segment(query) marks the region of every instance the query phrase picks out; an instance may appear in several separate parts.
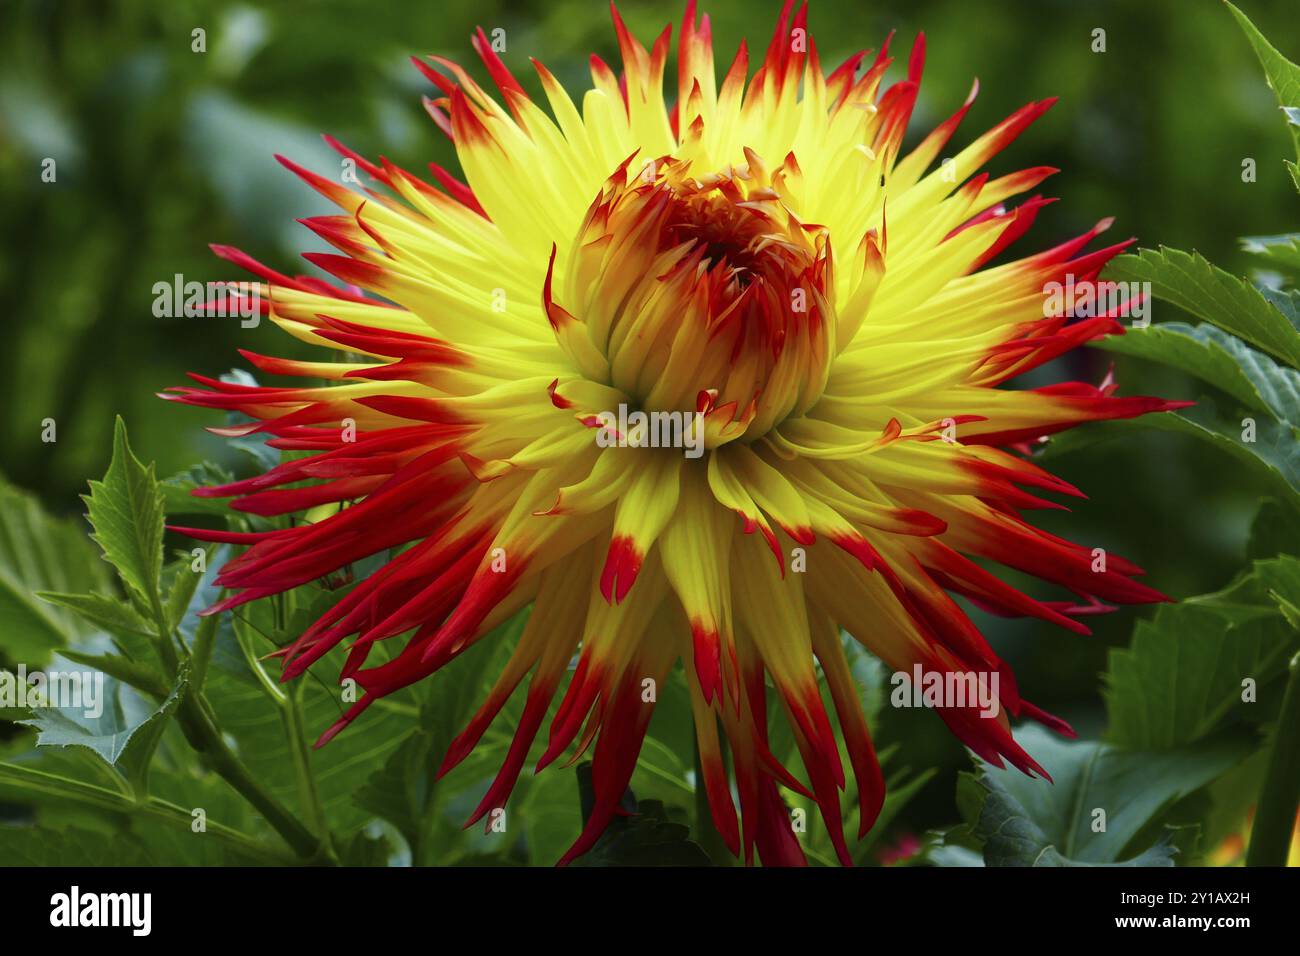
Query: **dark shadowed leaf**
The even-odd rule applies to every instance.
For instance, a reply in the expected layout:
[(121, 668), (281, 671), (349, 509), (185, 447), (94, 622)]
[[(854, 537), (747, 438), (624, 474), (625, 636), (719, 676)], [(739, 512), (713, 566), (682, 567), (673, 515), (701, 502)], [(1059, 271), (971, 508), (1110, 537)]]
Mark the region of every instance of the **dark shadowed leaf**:
[[(690, 829), (685, 820), (673, 821), (663, 803), (656, 800), (638, 801), (629, 790), (622, 802), (628, 816), (616, 815), (594, 846), (574, 863), (578, 866), (615, 867), (624, 866), (657, 867), (688, 866), (710, 866), (711, 862), (704, 850), (690, 839)], [(589, 761), (578, 766), (579, 795), (585, 818), (594, 802)]]
[(1201, 789), (1244, 758), (1250, 747), (1250, 739), (1232, 737), (1200, 742), (1196, 747), (1158, 752), (1125, 751), (1101, 742), (1062, 740), (1037, 726), (1021, 728), (1016, 738), (1052, 776), (1054, 783), (1025, 775), (1016, 770), (980, 766), (979, 781), (988, 793), (972, 823), (974, 835), (983, 841), (987, 865), (1153, 865), (1162, 858), (1172, 866), (1172, 855), (1163, 849), (1130, 845), (1141, 831), (1159, 822), (1160, 815), (1179, 800)]
[(137, 839), (118, 833), (107, 833), (78, 828), (54, 829), (31, 827), (0, 826), (0, 857), (7, 866), (30, 867), (127, 867), (156, 865), (156, 861)]

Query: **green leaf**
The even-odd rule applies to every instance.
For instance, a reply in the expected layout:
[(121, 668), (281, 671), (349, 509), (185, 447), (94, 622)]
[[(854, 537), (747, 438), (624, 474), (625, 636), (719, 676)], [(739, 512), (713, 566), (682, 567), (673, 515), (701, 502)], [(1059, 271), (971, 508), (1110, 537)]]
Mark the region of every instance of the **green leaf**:
[(116, 764), (117, 769), (124, 773), (133, 793), (139, 797), (149, 794), (150, 764), (169, 722), (188, 690), (189, 673), (187, 665), (182, 664), (173, 689), (158, 707), (132, 734)]
[[(1251, 741), (1236, 737), (1202, 741), (1196, 747), (1156, 752), (1125, 751), (1098, 741), (1065, 741), (1036, 726), (1024, 727), (1016, 734), (1017, 740), (1052, 776), (1054, 782), (1028, 776), (1016, 770), (981, 766), (979, 781), (987, 793), (972, 824), (974, 835), (982, 841), (987, 866), (1142, 865), (1172, 865), (1172, 855), (1166, 846), (1143, 847), (1131, 845), (1142, 830), (1158, 823), (1163, 813), (1183, 798), (1201, 789), (1244, 758)], [(1097, 811), (1104, 811), (1104, 831), (1093, 832), (1103, 818)]]
[(122, 790), (119, 778), (114, 778), (115, 789), (81, 779), (23, 764), (0, 762), (0, 795), (8, 801), (21, 804), (32, 803), (42, 805), (52, 802), (66, 802), (114, 813), (128, 811), (133, 805), (133, 798)]
[[(278, 849), (282, 844), (256, 811), (221, 778), (210, 772), (200, 772), (194, 767), (179, 769), (161, 766), (162, 761), (155, 759), (150, 775), (150, 798), (184, 809), (185, 824), (139, 826), (134, 830), (161, 866), (181, 866), (247, 865), (287, 859)], [(239, 842), (222, 839), (224, 830), (239, 834)], [(195, 810), (202, 810), (203, 827), (195, 828)]]
[[(637, 800), (629, 790), (622, 802), (629, 815), (615, 816), (594, 846), (574, 863), (578, 867), (663, 866), (711, 866), (711, 861), (703, 849), (689, 839), (691, 828), (684, 822), (671, 820), (663, 803), (656, 800)], [(590, 762), (584, 762), (577, 768), (579, 792), (585, 820), (594, 804)]]
[[(1271, 45), (1246, 16), (1231, 3), (1227, 3), (1229, 8), (1249, 40), (1263, 68), (1269, 85), (1282, 108), (1300, 108), (1300, 67), (1290, 61)], [(1300, 128), (1292, 121), (1289, 126), (1297, 157), (1300, 158)]]
[(1219, 449), (1243, 464), (1295, 507), (1300, 507), (1300, 440), (1295, 427), (1262, 416), (1255, 421), (1255, 442), (1243, 441), (1243, 418), (1228, 417), (1217, 410), (1213, 401), (1203, 396), (1196, 406), (1177, 412), (1166, 412), (1135, 419), (1098, 422), (1054, 436), (1036, 454), (1036, 460), (1046, 461), (1087, 448), (1099, 442), (1152, 429), (1189, 435)]
[(157, 649), (156, 626), (146, 621), (133, 603), (100, 594), (57, 594), (39, 591), (38, 596), (51, 603), (72, 609), (84, 619), (101, 628), (118, 651), (116, 655), (98, 653), (102, 649), (97, 642), (60, 650), (62, 655), (80, 663), (88, 664), (120, 679), (134, 687), (154, 693), (166, 694), (169, 680), (165, 675)]
[[(1266, 748), (1262, 748), (1243, 763), (1211, 784), (1205, 791), (1210, 803), (1202, 817), (1203, 841), (1206, 848), (1217, 848), (1230, 837), (1244, 835), (1252, 811), (1258, 798), (1270, 754)], [(1241, 853), (1244, 858), (1245, 847), (1243, 843)]]
[[(151, 776), (154, 788), (162, 793), (141, 801), (121, 788), (119, 778), (112, 778), (112, 788), (43, 768), (48, 764), (72, 766), (74, 762), (59, 758), (63, 751), (45, 752), (41, 767), (0, 762), (0, 795), (7, 801), (39, 808), (38, 819), (48, 817), (54, 808), (89, 814), (118, 829), (128, 815), (147, 823), (135, 831), (159, 864), (174, 865), (263, 862), (286, 864), (296, 860), (279, 849), (273, 840), (257, 839), (243, 831), (260, 823), (246, 803), (215, 774), (196, 775), (156, 769)], [(195, 833), (193, 808), (202, 808), (207, 816), (206, 830)]]
[(36, 596), (49, 603), (72, 610), (89, 623), (111, 634), (135, 634), (148, 638), (152, 637), (151, 625), (141, 617), (132, 604), (121, 599), (100, 594), (71, 594), (43, 591), (37, 591)]
[[(233, 551), (230, 545), (221, 544), (208, 554), (204, 571), (198, 575), (194, 590), (176, 626), (184, 645), (192, 647), (201, 624), (209, 618), (200, 615), (202, 611), (219, 600), (222, 590), (215, 582), (221, 567), (231, 558)], [(222, 624), (223, 630), (230, 631), (230, 613), (223, 613), (217, 617)], [(169, 605), (172, 597), (169, 593)]]
[(1247, 425), (1244, 418), (1229, 417), (1216, 410), (1210, 401), (1202, 399), (1196, 407), (1174, 413), (1149, 416), (1143, 421), (1158, 429), (1192, 435), (1210, 443), (1245, 464), (1283, 491), (1294, 503), (1300, 493), (1300, 433), (1295, 426), (1263, 418), (1255, 419), (1254, 441), (1244, 441)]
[[(278, 681), (272, 666), (261, 678), (240, 647), (241, 639), (256, 657), (265, 654), (300, 633), (306, 625), (347, 592), (305, 587), (294, 593), (303, 604), (285, 629), (277, 629), (270, 601), (255, 602), (232, 612), (234, 627), (217, 629), (204, 689), (221, 727), (233, 740), (239, 756), (261, 782), (289, 808), (307, 816), (285, 730), (282, 706), (268, 694), (263, 678), (273, 685)], [(461, 680), (454, 664), (417, 686), (378, 700), (357, 722), (323, 747), (309, 750), (310, 769), (326, 819), (336, 831), (350, 832), (370, 821), (375, 813), (355, 800), (357, 790), (387, 764), (393, 753), (418, 725), (437, 738), (429, 763), (440, 759), (449, 741), (464, 725), (456, 715), (481, 701), (482, 682), (468, 674)], [(347, 652), (338, 647), (297, 680), (303, 682), (303, 723), (309, 743), (334, 723), (351, 703), (336, 680)], [(476, 662), (486, 667), (510, 636), (507, 625), (460, 655), (467, 666)], [(375, 646), (371, 664), (383, 664), (398, 648), (400, 637)], [(209, 583), (201, 583), (196, 600), (208, 603)]]
[(113, 457), (102, 482), (90, 481), (91, 494), (83, 497), (88, 507), (88, 518), (94, 529), (94, 539), (100, 546), (107, 561), (114, 566), (125, 585), (161, 617), (159, 587), (162, 564), (162, 540), (164, 519), (163, 494), (155, 478), (152, 464), (146, 468), (131, 452), (124, 422), (118, 416), (115, 427)]
[[(943, 867), (956, 867), (965, 868), (985, 866), (982, 851), (977, 842), (970, 835), (971, 827), (964, 824), (927, 833), (919, 853), (906, 862), (911, 865), (922, 864)], [(967, 777), (971, 775), (963, 774), (958, 778)]]
[(1269, 593), (1278, 605), (1284, 618), (1293, 631), (1300, 632), (1300, 607), (1290, 596), (1285, 596), (1279, 592), (1274, 591)]
[(38, 729), (37, 747), (80, 747), (88, 749), (119, 773), (136, 795), (146, 794), (148, 766), (167, 722), (187, 689), (188, 675), (183, 668), (175, 685), (163, 704), (154, 704), (130, 687), (109, 676), (100, 675), (90, 683), (99, 685), (92, 701), (82, 698), (84, 706), (32, 707), (32, 719), (21, 722)]
[(1261, 295), (1280, 312), (1295, 329), (1300, 333), (1300, 292), (1288, 289), (1278, 289), (1260, 285), (1259, 290)]
[(1300, 423), (1300, 372), (1279, 365), (1266, 355), (1247, 346), (1239, 339), (1211, 325), (1192, 326), (1182, 323), (1171, 322), (1127, 331), (1123, 336), (1111, 336), (1093, 344), (1104, 350), (1151, 360), (1183, 370), (1222, 390), (1253, 410), (1269, 413), (1280, 420), (1293, 424)]
[(191, 554), (185, 554), (170, 567), (170, 584), (167, 590), (166, 606), (165, 610), (167, 622), (172, 629), (178, 628), (188, 612), (199, 585), (204, 577), (204, 573), (192, 570), (193, 560)]
[(353, 795), (359, 807), (391, 823), (406, 839), (416, 863), (422, 862), (422, 851), (429, 840), (427, 828), (451, 785), (462, 779), (457, 770), (442, 783), (434, 778), (454, 737), (461, 731), (497, 674), (494, 665), (504, 647), (517, 642), (529, 614), (525, 610), (458, 656), (433, 678), (434, 688), (419, 690), (423, 695), (417, 725)]
[[(218, 632), (213, 661), (207, 672), (206, 691), (222, 730), (233, 738), (238, 755), (251, 771), (281, 802), (303, 818), (308, 817), (280, 709), (251, 674), (232, 679), (224, 664), (233, 653), (224, 646), (230, 637)], [(358, 726), (350, 728), (326, 746), (309, 752), (310, 768), (326, 818), (334, 829), (347, 832), (365, 823), (370, 815), (355, 804), (352, 796), (360, 784), (381, 767), (412, 726), (414, 713), (405, 713), (393, 702), (372, 706)], [(342, 715), (338, 685), (326, 684), (321, 676), (305, 675), (303, 726), (313, 735), (323, 731)], [(336, 673), (342, 657), (332, 654), (318, 665), (323, 674)]]
[(392, 824), (403, 836), (413, 851), (418, 845), (432, 790), (435, 784), (434, 777), (437, 768), (433, 761), (434, 734), (422, 729), (411, 732), (390, 755), (381, 768), (374, 772), (357, 791), (354, 798), (359, 806)]
[[(227, 445), (245, 453), (250, 459), (258, 472), (265, 472), (275, 467), (281, 460), (280, 451), (268, 445), (267, 441), (271, 436), (255, 432), (251, 434), (235, 437), (227, 440)], [(220, 381), (237, 385), (255, 387), (260, 383), (248, 370), (235, 368), (220, 376)], [(226, 414), (226, 423), (230, 425), (248, 423), (251, 418), (238, 412), (231, 411)]]
[[(851, 849), (855, 864), (862, 865), (874, 862), (878, 847), (892, 822), (905, 807), (938, 772), (938, 768), (930, 767), (913, 776), (893, 775), (887, 782), (885, 799), (878, 817), (871, 831)], [(856, 813), (848, 822), (856, 827)]]
[(1300, 603), (1300, 558), (1287, 554), (1276, 559), (1257, 562), (1249, 572), (1240, 575), (1222, 591), (1188, 600), (1200, 604), (1242, 606), (1271, 605), (1287, 617), (1288, 609)]
[(1287, 553), (1296, 553), (1300, 548), (1300, 511), (1272, 498), (1262, 500), (1252, 526), (1247, 556), (1251, 560), (1273, 557)]
[(59, 651), (59, 656), (93, 669), (101, 671), (132, 687), (157, 697), (165, 697), (168, 693), (168, 685), (161, 671), (154, 663), (138, 663), (130, 658), (117, 653), (103, 654), (67, 648)]
[(372, 833), (368, 827), (366, 830), (358, 831), (342, 842), (339, 855), (342, 865), (353, 867), (386, 867), (393, 852), (393, 842), (387, 833)]
[(35, 498), (0, 479), (0, 653), (16, 661), (43, 662), (50, 650), (89, 636), (94, 630), (72, 611), (46, 604), (34, 595), (38, 590), (67, 591), (103, 589), (110, 585), (108, 572), (78, 521), (52, 518), (44, 512)]
[(1219, 591), (1186, 599), (1197, 604), (1239, 606), (1268, 606), (1270, 592), (1277, 591), (1290, 595), (1300, 593), (1300, 559), (1293, 555), (1284, 555), (1274, 560), (1257, 561), (1251, 568), (1240, 574), (1230, 583)]
[(222, 624), (228, 620), (224, 614), (202, 618), (196, 630), (191, 647), (192, 680), (197, 692), (202, 692), (205, 686), (207, 669), (211, 659), (216, 637)]
[(157, 863), (137, 840), (127, 835), (95, 831), (78, 828), (53, 829), (32, 827), (0, 826), (0, 856), (7, 866), (32, 867), (94, 867), (151, 866)]
[(228, 500), (220, 498), (196, 497), (192, 494), (195, 489), (229, 483), (233, 477), (228, 470), (218, 465), (205, 461), (187, 470), (171, 476), (161, 481), (160, 486), (164, 496), (165, 513), (169, 515), (188, 514), (207, 514), (227, 516), (231, 513)]
[(889, 679), (889, 670), (880, 659), (867, 652), (860, 643), (841, 630), (840, 636), (850, 667), (853, 678), (860, 691), (860, 699), (865, 717), (869, 725), (874, 725), (880, 712), (888, 697)]
[(1105, 680), (1109, 739), (1122, 747), (1154, 751), (1194, 743), (1235, 722), (1263, 722), (1271, 712), (1261, 704), (1242, 701), (1243, 681), (1250, 677), (1261, 691), (1266, 685), (1281, 678), (1291, 655), (1300, 645), (1300, 635), (1286, 625), (1269, 591), (1300, 597), (1300, 560), (1291, 557), (1260, 562), (1225, 591), (1161, 607), (1152, 620), (1137, 623), (1131, 647), (1111, 650)]
[(527, 788), (514, 813), (522, 828), (527, 842), (528, 861), (531, 866), (553, 866), (580, 835), (582, 819), (577, 797), (577, 783), (572, 776), (557, 769), (552, 772), (546, 772), (526, 781)]
[(1155, 295), (1273, 355), (1295, 368), (1300, 368), (1300, 334), (1293, 323), (1253, 285), (1211, 264), (1200, 254), (1162, 247), (1158, 250), (1144, 249), (1138, 253), (1117, 257), (1107, 270), (1107, 278), (1118, 281), (1150, 282)]
[(1158, 843), (1137, 856), (1123, 861), (1111, 862), (1089, 862), (1070, 859), (1061, 853), (1043, 830), (1010, 795), (995, 789), (990, 791), (982, 806), (976, 829), (984, 838), (984, 858), (986, 866), (1077, 867), (1082, 866), (1173, 867), (1174, 852), (1167, 843)]
[(1293, 281), (1300, 279), (1300, 233), (1266, 236), (1243, 237), (1240, 241), (1244, 251), (1261, 258), (1270, 266), (1277, 269), (1290, 276)]

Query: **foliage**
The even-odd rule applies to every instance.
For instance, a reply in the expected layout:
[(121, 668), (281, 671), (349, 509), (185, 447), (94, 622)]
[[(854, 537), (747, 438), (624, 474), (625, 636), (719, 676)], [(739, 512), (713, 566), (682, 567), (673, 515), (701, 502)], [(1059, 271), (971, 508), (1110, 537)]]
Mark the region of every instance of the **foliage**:
[[(322, 9), (307, 45), (268, 8), (197, 3), (220, 39), (208, 61), (152, 37), (189, 37), (170, 13), (140, 14), (92, 27), (15, 4), (0, 13), (0, 168), (0, 217), (21, 240), (0, 270), (7, 303), (34, 320), (15, 329), (4, 380), (6, 480), (0, 480), (0, 663), (101, 674), (104, 710), (93, 719), (72, 707), (0, 710), (0, 858), (30, 864), (150, 864), (545, 865), (557, 859), (583, 826), (584, 768), (522, 775), (501, 829), (461, 826), (487, 790), (521, 713), (511, 700), (476, 751), (443, 778), (436, 774), (452, 740), (485, 694), (526, 620), (517, 616), (434, 678), (376, 704), (364, 723), (320, 750), (310, 744), (345, 708), (349, 691), (310, 675), (284, 686), (264, 660), (350, 585), (323, 581), (219, 615), (199, 615), (221, 597), (214, 578), (230, 547), (199, 549), (164, 529), (171, 518), (242, 530), (271, 526), (190, 492), (275, 463), (277, 452), (252, 438), (223, 444), (146, 403), (149, 394), (247, 339), (231, 327), (170, 328), (149, 317), (146, 291), (159, 276), (223, 277), (192, 238), (251, 236), (256, 251), (281, 261), (302, 243), (278, 224), (320, 209), (268, 161), (273, 149), (325, 163), (315, 128), (354, 135), (363, 151), (452, 165), (447, 147), (409, 120), (415, 91), (384, 70), (419, 36), (461, 38), (477, 18), (509, 21), (521, 64), (529, 42), (565, 52), (606, 42), (602, 23), (568, 3), (408, 9), (409, 17), (341, 18)], [(1125, 73), (1058, 38), (1091, 28), (1091, 14), (1061, 11), (979, 26), (996, 48), (967, 53), (968, 4), (937, 0), (864, 26), (857, 8), (818, 10), (832, 60), (837, 35), (930, 21), (938, 91), (958, 97), (977, 63), (1001, 116), (1018, 104), (1026, 76), (1047, 91), (1066, 73), (1084, 102), (1079, 136), (1066, 123), (1047, 135), (1048, 161), (1073, 170), (1086, 196), (1136, 217), (1138, 230), (1210, 253), (1159, 247), (1117, 259), (1107, 278), (1150, 283), (1157, 299), (1186, 315), (1103, 341), (1074, 371), (1087, 376), (1114, 357), (1123, 381), (1144, 377), (1199, 398), (1196, 407), (1136, 421), (1094, 425), (1051, 440), (1036, 452), (1078, 484), (1131, 512), (1095, 533), (1147, 563), (1162, 589), (1189, 597), (1136, 623), (1126, 614), (1099, 621), (1095, 644), (1027, 643), (1014, 626), (986, 617), (979, 622), (1029, 684), (1050, 686), (1087, 734), (1066, 742), (1029, 727), (1016, 735), (1054, 777), (1055, 784), (983, 765), (959, 775), (965, 756), (941, 741), (935, 717), (882, 710), (884, 667), (847, 643), (890, 788), (878, 825), (852, 849), (860, 865), (905, 856), (913, 835), (932, 830), (915, 862), (936, 865), (1182, 865), (1198, 862), (1226, 835), (1239, 832), (1265, 778), (1291, 659), (1300, 646), (1300, 232), (1250, 236), (1235, 250), (1203, 224), (1242, 217), (1266, 232), (1296, 163), (1258, 184), (1185, 201), (1206, 156), (1226, 140), (1255, 155), (1268, 143), (1269, 109), (1232, 98), (1249, 83), (1217, 83), (1203, 96), (1187, 96), (1206, 67), (1186, 49), (1211, 49), (1223, 74), (1240, 77), (1253, 48), (1274, 91), (1300, 159), (1300, 72), (1232, 7), (1250, 43), (1228, 50), (1215, 15), (1164, 22), (1148, 9), (1110, 26), (1117, 52), (1140, 43), (1143, 75)], [(584, 866), (719, 864), (697, 797), (689, 707), (679, 674), (664, 686), (622, 818), (581, 862)], [(56, 153), (68, 174), (51, 202), (16, 172)], [(810, 823), (801, 839), (814, 865), (834, 859), (810, 799), (786, 795)], [(750, 26), (750, 4), (712, 3), (720, 46)], [(337, 94), (302, 86), (312, 48), (340, 75)], [(104, 472), (84, 500), (92, 535), (70, 511), (87, 472)], [(635, 30), (657, 26), (662, 12), (631, 2), (624, 11)], [(798, 766), (788, 727), (773, 725), (773, 752)], [(32, 425), (49, 413), (63, 430), (57, 443), (38, 443)], [(1132, 85), (1161, 94), (1150, 117), (1133, 112)], [(1108, 115), (1151, 139), (1106, 133)], [(128, 412), (145, 465), (112, 407)], [(856, 831), (857, 798), (842, 795), (847, 826)], [(947, 105), (926, 87), (920, 109), (936, 113)], [(1260, 272), (1241, 278), (1234, 263), (1251, 261)], [(1169, 28), (1169, 51), (1146, 44)]]
[[(925, 856), (939, 863), (956, 848), (981, 851), (985, 865), (1061, 866), (1094, 865), (1158, 866), (1200, 862), (1193, 836), (1214, 817), (1213, 797), (1200, 802), (1200, 812), (1188, 812), (1192, 796), (1220, 780), (1219, 800), (1233, 798), (1231, 772), (1260, 749), (1295, 748), (1298, 729), (1277, 721), (1300, 641), (1300, 538), (1276, 531), (1300, 525), (1300, 291), (1284, 285), (1261, 287), (1218, 268), (1197, 253), (1162, 248), (1119, 257), (1106, 272), (1108, 281), (1141, 283), (1156, 296), (1202, 322), (1160, 322), (1098, 343), (1098, 348), (1176, 367), (1214, 390), (1197, 409), (1097, 427), (1049, 441), (1040, 457), (1069, 455), (1116, 434), (1154, 427), (1193, 436), (1259, 472), (1282, 501), (1262, 501), (1250, 553), (1257, 559), (1222, 590), (1160, 608), (1151, 619), (1138, 622), (1129, 647), (1112, 649), (1104, 678), (1107, 727), (1102, 741), (1051, 741), (1034, 727), (1016, 735), (1055, 778), (1055, 785), (983, 766), (962, 781), (962, 825), (932, 837)], [(1300, 69), (1284, 59), (1234, 7), (1290, 120), (1300, 113)], [(1286, 282), (1298, 280), (1292, 237), (1246, 239), (1243, 246), (1282, 272)]]

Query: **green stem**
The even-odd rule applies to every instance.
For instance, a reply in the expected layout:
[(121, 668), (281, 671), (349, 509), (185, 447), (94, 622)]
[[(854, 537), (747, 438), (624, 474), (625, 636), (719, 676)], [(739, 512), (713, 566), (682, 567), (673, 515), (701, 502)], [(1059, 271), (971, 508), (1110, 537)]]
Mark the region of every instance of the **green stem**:
[(186, 695), (178, 710), (177, 717), (191, 745), (206, 757), (212, 768), (261, 813), (271, 827), (280, 834), (299, 857), (308, 862), (333, 863), (328, 846), (301, 824), (293, 814), (257, 780), (229, 747), (211, 719), (204, 698)]
[[(29, 795), (38, 800), (51, 799), (116, 814), (147, 816), (172, 826), (191, 830), (193, 818), (189, 810), (157, 797), (151, 797), (141, 804), (120, 791), (15, 764), (0, 763), (0, 788), (9, 794)], [(209, 819), (207, 823), (207, 833), (253, 858), (282, 865), (297, 862), (284, 851), (229, 826)]]
[[(322, 803), (310, 759), (311, 749), (303, 704), (306, 681), (296, 681), (283, 690), (273, 683), (272, 698), (280, 702), (282, 723), (293, 763), (301, 807), (306, 808), (309, 827), (319, 838), (322, 846), (321, 855), (326, 862), (337, 865), (330, 825)], [(278, 635), (286, 633), (295, 605), (294, 592), (274, 596), (272, 603)], [(265, 676), (260, 663), (251, 655), (249, 663)]]
[(282, 709), (282, 719), (294, 765), (301, 803), (307, 810), (312, 829), (328, 847), (330, 840), (330, 829), (310, 763), (310, 746), (308, 742), (302, 704), (304, 683), (299, 680), (289, 691)]
[(148, 600), (156, 630), (159, 650), (166, 670), (169, 677), (175, 677), (179, 665), (179, 661), (173, 641), (173, 631), (167, 619), (167, 615), (162, 605), (160, 597), (156, 590), (149, 595)]
[(220, 614), (202, 618), (196, 630), (193, 648), (191, 654), (191, 674), (190, 681), (192, 693), (201, 694), (204, 689), (207, 671), (211, 658), (219, 625)]
[[(268, 823), (305, 862), (333, 865), (337, 862), (327, 838), (315, 836), (255, 777), (226, 743), (217, 725), (213, 709), (202, 692), (196, 689), (183, 697), (176, 715), (188, 742), (205, 757), (212, 768), (261, 813)], [(174, 676), (177, 664), (172, 630), (167, 626), (165, 614), (155, 598), (160, 644), (169, 673)], [(287, 708), (283, 693), (271, 683), (268, 689), (283, 709)], [(250, 665), (259, 677), (266, 678), (257, 663), (250, 658)], [(248, 650), (240, 639), (240, 647), (248, 656)], [(210, 642), (217, 626), (213, 623), (214, 632), (205, 639)], [(210, 655), (210, 646), (203, 651)]]
[(441, 810), (440, 790), (436, 789), (429, 795), (424, 811), (417, 820), (411, 849), (412, 867), (423, 867), (434, 865), (433, 854), (435, 846), (435, 837), (438, 824), (438, 814)]
[[(286, 703), (286, 692), (282, 690), (278, 682), (267, 673), (250, 642), (250, 638), (245, 636), (236, 623), (234, 627), (235, 639), (250, 671), (256, 679), (264, 692), (277, 706), (283, 708)], [(251, 629), (252, 625), (237, 617), (236, 621), (246, 623)]]
[(1247, 866), (1285, 866), (1300, 803), (1300, 653), (1290, 660), (1289, 677), (1275, 731), (1273, 747), (1257, 807), (1247, 859)]
[[(291, 865), (297, 862), (284, 851), (233, 828), (209, 819), (206, 823), (206, 832), (222, 840), (233, 848), (253, 858), (273, 862), (279, 865)], [(141, 814), (174, 825), (180, 826), (192, 831), (193, 817), (191, 811), (156, 797), (151, 797), (137, 810)]]

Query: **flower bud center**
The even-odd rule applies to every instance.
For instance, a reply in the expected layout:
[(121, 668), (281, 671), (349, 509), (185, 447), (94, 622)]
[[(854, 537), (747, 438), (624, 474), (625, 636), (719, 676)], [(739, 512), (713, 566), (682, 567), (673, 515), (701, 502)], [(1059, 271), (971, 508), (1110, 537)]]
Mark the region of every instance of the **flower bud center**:
[(753, 155), (749, 164), (697, 178), (684, 173), (684, 164), (663, 159), (653, 174), (628, 175), (624, 166), (607, 183), (587, 214), (568, 275), (566, 294), (610, 365), (610, 382), (646, 410), (717, 412), (715, 425), (727, 418), (727, 439), (715, 434), (708, 444), (741, 437), (752, 441), (789, 415), (805, 412), (823, 390), (835, 340), (829, 238), (824, 228), (799, 222), (781, 194), (781, 170), (771, 176)]

